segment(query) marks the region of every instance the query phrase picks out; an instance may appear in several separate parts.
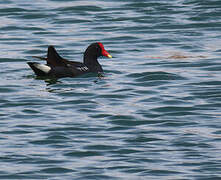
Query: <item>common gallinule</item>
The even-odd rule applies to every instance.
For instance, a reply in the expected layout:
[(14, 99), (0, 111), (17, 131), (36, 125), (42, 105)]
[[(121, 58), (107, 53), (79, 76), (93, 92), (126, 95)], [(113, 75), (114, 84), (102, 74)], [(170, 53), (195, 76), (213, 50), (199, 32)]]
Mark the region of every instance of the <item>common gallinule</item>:
[(74, 61), (70, 61), (61, 57), (57, 52), (53, 46), (49, 46), (48, 49), (47, 56), (46, 58), (40, 57), (34, 57), (41, 59), (46, 60), (48, 64), (42, 64), (34, 62), (28, 62), (28, 64), (38, 77), (39, 76), (44, 76), (56, 78), (69, 77), (74, 77), (86, 73), (90, 72), (99, 73), (103, 72), (103, 70), (97, 59), (101, 56), (105, 56), (111, 58), (113, 57), (104, 49), (104, 48), (103, 44), (99, 42), (95, 43), (90, 44), (84, 53), (83, 63)]

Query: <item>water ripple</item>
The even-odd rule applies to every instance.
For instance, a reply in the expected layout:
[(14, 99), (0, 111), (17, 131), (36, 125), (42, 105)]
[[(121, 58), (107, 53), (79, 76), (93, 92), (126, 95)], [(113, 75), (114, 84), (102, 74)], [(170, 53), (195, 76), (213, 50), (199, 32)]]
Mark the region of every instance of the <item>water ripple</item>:
[[(179, 0), (175, 1), (134, 1), (112, 0), (100, 1), (42, 0), (30, 2), (26, 1), (5, 0), (1, 2), (0, 15), (2, 24), (0, 28), (1, 66), (0, 97), (0, 143), (1, 147), (0, 168), (0, 179), (7, 179), (220, 179), (220, 142), (221, 137), (220, 124), (221, 87), (220, 74), (221, 65), (220, 60), (220, 1)], [(61, 55), (66, 59), (81, 61), (83, 57), (83, 52), (89, 44), (98, 41), (103, 42), (105, 47), (114, 57), (110, 60), (99, 58), (105, 72), (104, 77), (97, 77), (93, 74), (75, 78), (64, 78), (57, 80), (36, 77), (26, 64), (27, 61), (36, 61), (31, 56), (45, 56), (49, 45), (55, 45)]]

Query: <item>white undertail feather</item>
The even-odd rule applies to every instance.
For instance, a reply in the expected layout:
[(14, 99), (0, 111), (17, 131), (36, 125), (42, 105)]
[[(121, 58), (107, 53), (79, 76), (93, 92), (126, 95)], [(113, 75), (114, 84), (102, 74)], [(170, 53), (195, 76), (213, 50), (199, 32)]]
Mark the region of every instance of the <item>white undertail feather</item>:
[(46, 73), (48, 73), (51, 69), (52, 68), (48, 66), (43, 64), (36, 63), (34, 66), (38, 69)]

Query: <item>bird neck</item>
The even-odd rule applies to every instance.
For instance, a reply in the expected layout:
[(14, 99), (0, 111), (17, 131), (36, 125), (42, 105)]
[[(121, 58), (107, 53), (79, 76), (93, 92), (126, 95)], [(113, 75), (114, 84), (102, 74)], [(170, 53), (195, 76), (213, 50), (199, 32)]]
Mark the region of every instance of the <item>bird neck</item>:
[(84, 64), (88, 67), (91, 72), (103, 72), (102, 68), (97, 59), (98, 57), (94, 55), (93, 57), (93, 55), (89, 55), (85, 54), (84, 57), (84, 61), (83, 59)]

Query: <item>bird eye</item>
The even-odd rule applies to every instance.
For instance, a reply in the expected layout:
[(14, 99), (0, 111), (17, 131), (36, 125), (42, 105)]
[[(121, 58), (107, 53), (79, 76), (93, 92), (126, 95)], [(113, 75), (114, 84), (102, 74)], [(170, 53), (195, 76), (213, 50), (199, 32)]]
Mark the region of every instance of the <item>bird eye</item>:
[(99, 52), (100, 50), (100, 48), (96, 46), (96, 51)]

